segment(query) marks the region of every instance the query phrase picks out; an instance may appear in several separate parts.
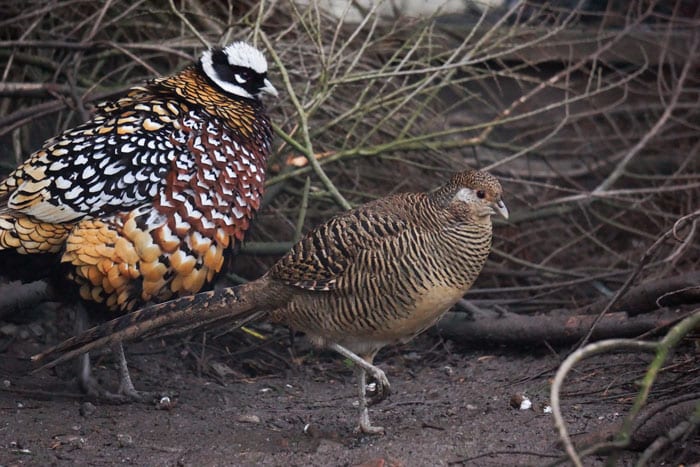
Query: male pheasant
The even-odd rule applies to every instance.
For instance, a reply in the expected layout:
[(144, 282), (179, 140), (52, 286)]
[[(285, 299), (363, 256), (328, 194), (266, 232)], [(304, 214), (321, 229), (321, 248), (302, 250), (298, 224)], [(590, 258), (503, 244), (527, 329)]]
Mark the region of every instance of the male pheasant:
[[(245, 42), (235, 42), (224, 48), (205, 50), (198, 62), (171, 76), (158, 78), (131, 89), (121, 99), (100, 104), (91, 120), (52, 138), (0, 183), (0, 250), (14, 254), (58, 254), (67, 278), (78, 286), (80, 295), (92, 309), (102, 307), (114, 313), (125, 313), (147, 304), (195, 293), (210, 285), (223, 266), (226, 254), (244, 237), (255, 211), (259, 209), (272, 137), (271, 125), (260, 98), (263, 93), (278, 95), (267, 77), (267, 62), (261, 52)], [(121, 347), (116, 346), (121, 376), (120, 395), (137, 398)], [(95, 387), (89, 372), (89, 360), (85, 360), (79, 379), (86, 391)]]
[(383, 371), (372, 364), (374, 356), (383, 346), (409, 340), (432, 325), (469, 289), (480, 272), (490, 251), (492, 236), (491, 215), (497, 212), (507, 219), (508, 211), (502, 200), (502, 188), (497, 179), (483, 171), (468, 170), (454, 175), (449, 182), (432, 193), (400, 194), (377, 200), (338, 215), (315, 229), (299, 242), (261, 278), (241, 286), (204, 293), (145, 308), (104, 324), (48, 350), (34, 359), (58, 358), (45, 366), (51, 366), (92, 349), (139, 337), (170, 334), (191, 328), (233, 323), (240, 325), (260, 317), (283, 323), (306, 333), (313, 343), (336, 351), (356, 363), (360, 405), (359, 429), (366, 433), (381, 433), (383, 428), (370, 424), (365, 391), (366, 372), (377, 381), (378, 399), (388, 396), (389, 383)]

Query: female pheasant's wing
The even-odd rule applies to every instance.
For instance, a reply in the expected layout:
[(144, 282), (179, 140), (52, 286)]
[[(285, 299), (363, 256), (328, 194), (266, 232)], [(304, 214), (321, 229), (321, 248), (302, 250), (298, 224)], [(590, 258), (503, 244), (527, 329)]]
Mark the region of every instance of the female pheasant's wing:
[(355, 264), (363, 255), (381, 250), (380, 245), (388, 244), (407, 231), (419, 227), (414, 223), (410, 222), (406, 213), (421, 200), (424, 194), (414, 193), (386, 197), (363, 205), (334, 217), (311, 231), (291, 249), (289, 253), (274, 265), (269, 272), (270, 277), (286, 284), (306, 290), (321, 291), (335, 290), (342, 286), (343, 280), (351, 265)]

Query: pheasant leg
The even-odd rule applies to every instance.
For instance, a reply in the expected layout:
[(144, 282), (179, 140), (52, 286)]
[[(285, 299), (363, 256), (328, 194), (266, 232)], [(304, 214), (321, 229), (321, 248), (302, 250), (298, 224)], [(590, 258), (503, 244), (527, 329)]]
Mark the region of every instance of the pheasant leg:
[[(112, 350), (118, 362), (120, 378), (120, 385), (117, 393), (112, 392), (104, 388), (96, 378), (92, 374), (90, 358), (88, 353), (81, 355), (78, 362), (78, 382), (82, 391), (89, 396), (98, 399), (103, 399), (111, 402), (120, 403), (139, 401), (143, 400), (152, 394), (146, 393), (140, 393), (135, 389), (130, 376), (124, 353), (122, 343), (117, 343)], [(77, 305), (75, 327), (78, 334), (85, 330), (87, 321), (86, 312), (82, 305)]]
[(359, 406), (360, 411), (359, 424), (355, 431), (368, 434), (384, 434), (384, 428), (380, 426), (376, 426), (372, 425), (369, 418), (367, 398), (366, 395), (366, 370), (363, 368), (358, 366), (355, 371), (356, 373), (358, 386)]
[(118, 393), (132, 399), (137, 401), (142, 399), (141, 395), (135, 388), (130, 376), (127, 363), (124, 352), (123, 346), (121, 342), (120, 342), (113, 346), (112, 351), (117, 359), (119, 367), (120, 383)]

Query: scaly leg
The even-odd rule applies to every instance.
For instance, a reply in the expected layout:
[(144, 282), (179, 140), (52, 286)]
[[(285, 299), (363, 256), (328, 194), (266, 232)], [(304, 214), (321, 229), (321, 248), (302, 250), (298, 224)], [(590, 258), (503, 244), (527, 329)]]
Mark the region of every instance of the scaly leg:
[[(107, 400), (113, 402), (121, 403), (135, 401), (141, 401), (146, 394), (141, 394), (135, 389), (130, 377), (122, 345), (123, 344), (119, 343), (112, 348), (119, 366), (120, 380), (120, 385), (117, 393), (106, 390), (92, 375), (89, 353), (86, 353), (80, 356), (78, 362), (78, 380), (81, 390), (91, 397)], [(81, 303), (75, 306), (76, 312), (75, 329), (77, 335), (87, 329), (87, 316), (86, 311)]]
[[(97, 398), (101, 397), (105, 392), (98, 381), (92, 375), (90, 358), (89, 353), (85, 353), (78, 358), (77, 365), (77, 374), (79, 387), (83, 392), (89, 396)], [(74, 307), (75, 312), (74, 331), (77, 336), (87, 329), (87, 314), (82, 304), (76, 304)]]
[(136, 390), (131, 379), (122, 343), (120, 342), (112, 346), (112, 351), (118, 361), (120, 378), (120, 385), (117, 393), (123, 395), (137, 401), (142, 399), (142, 395)]
[(385, 399), (390, 393), (390, 385), (388, 379), (383, 371), (371, 363), (375, 354), (374, 352), (365, 359), (361, 357), (349, 350), (337, 344), (333, 344), (329, 347), (352, 361), (356, 364), (356, 373), (358, 388), (359, 403), (360, 413), (358, 431), (369, 434), (380, 434), (384, 433), (384, 428), (379, 426), (373, 426), (369, 419), (368, 408), (369, 404), (367, 399), (366, 390), (366, 376), (368, 372), (375, 379), (377, 386), (375, 395), (370, 402), (373, 404)]
[(363, 433), (370, 434), (384, 434), (384, 428), (380, 426), (376, 426), (372, 425), (369, 418), (366, 394), (366, 371), (364, 368), (357, 366), (355, 372), (356, 372), (358, 388), (359, 404), (360, 413), (358, 426), (356, 430)]

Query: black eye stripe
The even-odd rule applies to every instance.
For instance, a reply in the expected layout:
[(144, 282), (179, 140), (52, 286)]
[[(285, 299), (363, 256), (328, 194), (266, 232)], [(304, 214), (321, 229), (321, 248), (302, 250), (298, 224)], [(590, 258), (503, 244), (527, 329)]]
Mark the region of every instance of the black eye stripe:
[[(237, 66), (229, 64), (226, 54), (221, 50), (217, 50), (212, 53), (212, 66), (217, 76), (220, 80), (244, 87), (248, 91), (254, 94), (265, 85), (266, 73), (260, 74), (246, 67)], [(246, 81), (241, 84), (236, 78), (237, 74)]]
[(253, 96), (258, 96), (263, 88), (266, 86), (267, 73), (259, 73), (249, 67), (245, 66), (231, 65), (228, 60), (229, 58), (222, 49), (214, 49), (211, 54), (212, 76), (216, 81), (237, 86), (243, 89)]

